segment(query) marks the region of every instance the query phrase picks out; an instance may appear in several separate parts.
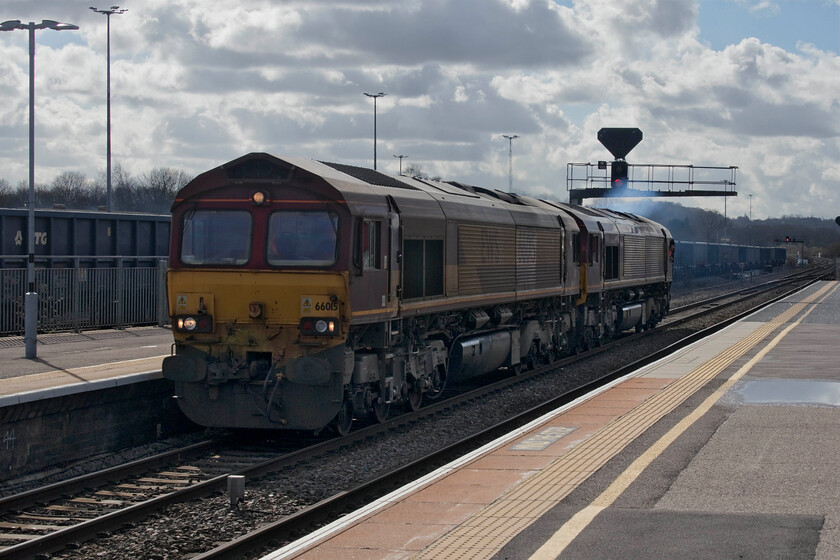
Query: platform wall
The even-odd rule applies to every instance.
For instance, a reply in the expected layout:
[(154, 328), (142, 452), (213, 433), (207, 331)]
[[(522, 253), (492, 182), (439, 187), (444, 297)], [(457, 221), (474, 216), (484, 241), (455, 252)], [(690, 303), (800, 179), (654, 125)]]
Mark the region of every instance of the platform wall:
[(196, 426), (187, 420), (172, 397), (173, 392), (171, 384), (168, 380), (157, 380), (38, 401), (0, 408), (0, 470), (5, 478), (17, 477), (132, 446), (145, 444), (180, 433), (195, 430)]

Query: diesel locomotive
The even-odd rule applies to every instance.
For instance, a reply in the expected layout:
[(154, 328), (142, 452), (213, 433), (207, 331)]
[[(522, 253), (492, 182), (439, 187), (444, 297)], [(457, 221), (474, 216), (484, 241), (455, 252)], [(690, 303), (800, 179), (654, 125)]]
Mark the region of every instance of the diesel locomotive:
[(386, 419), (392, 406), (419, 407), (422, 399), (438, 397), (445, 385), (504, 368), (514, 373), (599, 344), (622, 330), (653, 328), (668, 313), (675, 243), (667, 228), (637, 215), (576, 206), (459, 183), (390, 175), (355, 166), (252, 153), (199, 175), (178, 193), (172, 209), (168, 298), (175, 342), (173, 354), (163, 361), (163, 375), (174, 382), (176, 397), (184, 413), (199, 425), (230, 428), (320, 430), (330, 426), (341, 435), (349, 431), (354, 418)]

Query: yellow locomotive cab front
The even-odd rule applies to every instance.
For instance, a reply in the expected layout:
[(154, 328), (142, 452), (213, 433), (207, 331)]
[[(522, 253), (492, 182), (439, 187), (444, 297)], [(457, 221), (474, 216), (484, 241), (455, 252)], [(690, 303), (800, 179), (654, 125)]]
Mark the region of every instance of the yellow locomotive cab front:
[[(342, 399), (345, 337), (349, 327), (348, 280), (346, 273), (324, 272), (207, 271), (171, 270), (168, 274), (169, 298), (175, 341), (183, 351), (165, 359), (163, 366), (164, 377), (176, 382), (176, 393), (205, 392), (208, 400), (202, 409), (185, 411), (192, 418), (199, 418), (204, 425), (217, 426), (230, 425), (230, 417), (242, 418), (242, 410), (252, 410), (253, 427), (295, 427), (303, 429), (322, 426), (336, 415)], [(308, 411), (304, 416), (312, 421), (296, 425), (302, 420), (297, 404), (309, 401), (315, 393), (336, 404), (320, 411)], [(264, 402), (261, 387), (278, 385), (283, 394)], [(184, 399), (180, 404), (187, 407), (194, 399)]]

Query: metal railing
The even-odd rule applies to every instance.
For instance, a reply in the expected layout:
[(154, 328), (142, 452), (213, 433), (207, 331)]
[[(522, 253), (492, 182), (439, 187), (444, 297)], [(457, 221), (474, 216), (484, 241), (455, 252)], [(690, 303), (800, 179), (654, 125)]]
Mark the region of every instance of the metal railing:
[[(167, 259), (157, 259), (157, 266), (124, 266), (123, 259), (115, 258), (116, 267), (52, 267), (36, 268), (35, 274), (38, 296), (38, 332), (75, 331), (145, 325), (166, 325), (169, 321), (167, 309), (165, 279), (167, 267)], [(26, 268), (21, 268), (0, 269), (0, 335), (21, 335), (24, 331), (24, 293), (26, 289)]]

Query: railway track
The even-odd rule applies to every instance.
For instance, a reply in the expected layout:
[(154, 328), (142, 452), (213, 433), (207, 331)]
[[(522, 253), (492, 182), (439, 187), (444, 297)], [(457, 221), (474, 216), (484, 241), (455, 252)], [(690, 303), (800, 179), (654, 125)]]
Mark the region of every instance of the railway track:
[[(316, 461), (389, 430), (401, 430), (419, 420), (545, 374), (550, 371), (609, 349), (614, 344), (624, 344), (661, 331), (657, 329), (629, 337), (586, 353), (543, 366), (515, 377), (509, 377), (399, 416), (383, 424), (374, 424), (353, 432), (345, 438), (327, 440), (295, 450), (266, 451), (218, 450), (219, 441), (210, 441), (76, 479), (0, 500), (0, 542), (9, 543), (0, 552), (0, 558), (29, 558), (59, 550), (73, 543), (108, 535), (125, 525), (137, 522), (169, 505), (208, 496), (226, 490), (230, 474), (242, 475), (250, 480), (306, 462)], [(470, 437), (413, 461), (371, 481), (270, 524), (252, 536), (245, 536), (194, 558), (239, 558), (245, 549), (252, 550), (268, 540), (279, 543), (289, 540), (305, 526), (317, 525), (361, 503), (361, 496), (380, 495), (440, 463), (460, 454), (543, 413), (592, 389), (591, 384), (547, 401), (539, 406)], [(732, 303), (715, 298), (673, 311), (686, 315), (668, 323), (669, 328)], [(785, 283), (775, 282), (760, 289), (781, 292), (779, 298), (794, 290), (786, 287), (791, 281), (797, 286), (810, 280), (789, 277)], [(734, 297), (738, 302), (757, 297), (755, 286)], [(604, 383), (622, 374), (619, 370), (599, 379), (597, 383)], [(639, 368), (641, 363), (635, 362), (627, 368)]]
[(201, 497), (210, 493), (232, 473), (246, 472), (277, 458), (283, 452), (235, 446), (217, 450), (223, 444), (218, 440), (208, 440), (189, 446), (8, 497), (0, 499), (0, 543), (0, 558), (29, 558), (64, 548), (67, 544), (87, 539), (143, 518), (170, 503)]

